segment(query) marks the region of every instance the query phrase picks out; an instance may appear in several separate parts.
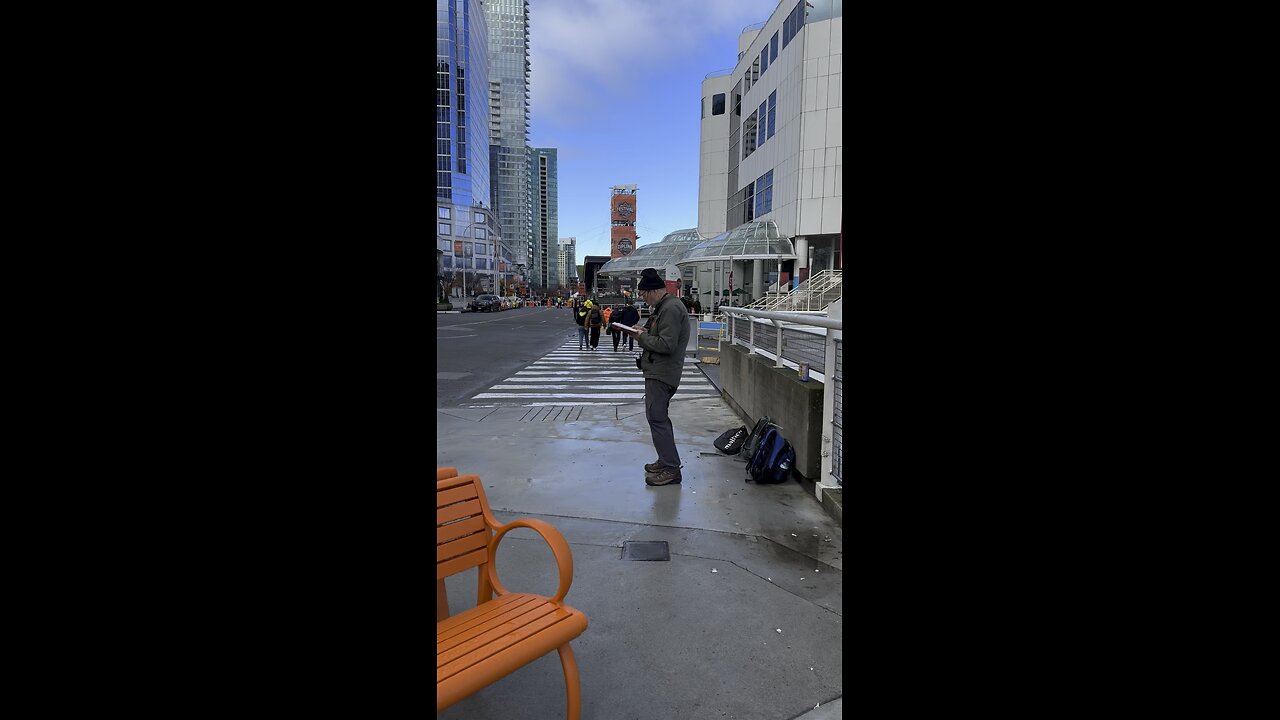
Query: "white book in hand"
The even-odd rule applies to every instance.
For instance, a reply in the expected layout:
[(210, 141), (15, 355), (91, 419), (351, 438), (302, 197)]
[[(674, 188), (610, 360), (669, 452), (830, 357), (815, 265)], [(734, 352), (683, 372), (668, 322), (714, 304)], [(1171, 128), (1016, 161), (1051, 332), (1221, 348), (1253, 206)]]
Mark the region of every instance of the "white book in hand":
[(625, 331), (632, 332), (639, 332), (640, 328), (637, 328), (616, 322), (612, 322), (611, 325), (612, 326)]

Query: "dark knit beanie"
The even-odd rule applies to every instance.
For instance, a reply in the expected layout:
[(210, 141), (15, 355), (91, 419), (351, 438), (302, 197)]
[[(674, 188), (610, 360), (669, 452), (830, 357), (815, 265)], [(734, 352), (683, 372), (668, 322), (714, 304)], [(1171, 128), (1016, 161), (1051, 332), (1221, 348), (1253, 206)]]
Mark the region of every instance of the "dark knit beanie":
[(647, 268), (642, 271), (640, 280), (638, 284), (638, 290), (643, 291), (661, 289), (665, 287), (664, 281), (660, 278), (656, 269), (652, 268)]

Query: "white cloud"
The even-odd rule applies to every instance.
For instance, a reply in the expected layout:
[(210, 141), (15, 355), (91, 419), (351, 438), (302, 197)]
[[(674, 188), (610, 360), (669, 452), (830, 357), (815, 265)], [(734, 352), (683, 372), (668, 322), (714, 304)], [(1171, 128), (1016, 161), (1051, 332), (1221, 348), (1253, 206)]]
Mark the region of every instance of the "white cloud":
[[(766, 20), (778, 5), (778, 0), (629, 0), (533, 0), (530, 6), (531, 60), (531, 113), (560, 124), (589, 116), (592, 105), (622, 97), (626, 88), (678, 64), (711, 38), (735, 37), (740, 28)], [(726, 58), (725, 67), (737, 58)], [(723, 68), (705, 68), (705, 73)]]

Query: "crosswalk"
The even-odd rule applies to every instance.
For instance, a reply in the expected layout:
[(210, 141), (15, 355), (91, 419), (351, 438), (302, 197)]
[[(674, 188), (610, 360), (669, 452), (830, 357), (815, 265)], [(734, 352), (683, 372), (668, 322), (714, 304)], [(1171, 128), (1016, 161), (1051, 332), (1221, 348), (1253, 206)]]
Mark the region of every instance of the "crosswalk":
[[(538, 406), (616, 405), (642, 402), (644, 397), (644, 376), (636, 367), (634, 359), (641, 351), (638, 345), (633, 353), (620, 348), (618, 352), (613, 351), (612, 340), (602, 335), (598, 350), (579, 350), (576, 334), (558, 348), (522, 370), (516, 372), (478, 394), (468, 402), (468, 407), (493, 407), (497, 405)], [(695, 365), (693, 358), (686, 358), (681, 380), (675, 399), (695, 397), (717, 397), (720, 393)]]

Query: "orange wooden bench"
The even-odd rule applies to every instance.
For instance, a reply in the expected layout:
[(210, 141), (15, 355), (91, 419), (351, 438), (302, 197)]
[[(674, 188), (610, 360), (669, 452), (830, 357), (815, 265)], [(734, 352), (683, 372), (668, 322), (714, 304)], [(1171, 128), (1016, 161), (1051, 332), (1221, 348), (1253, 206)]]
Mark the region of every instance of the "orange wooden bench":
[[(554, 650), (558, 650), (565, 676), (569, 720), (579, 720), (581, 703), (577, 665), (569, 643), (586, 629), (588, 623), (585, 614), (562, 603), (572, 581), (573, 568), (571, 550), (559, 531), (541, 520), (522, 518), (502, 525), (493, 517), (478, 475), (458, 475), (455, 467), (437, 469), (437, 713)], [(498, 580), (494, 561), (498, 544), (506, 533), (521, 526), (537, 531), (552, 549), (559, 573), (559, 586), (554, 597), (509, 592)], [(444, 578), (478, 566), (477, 606), (450, 618)]]

